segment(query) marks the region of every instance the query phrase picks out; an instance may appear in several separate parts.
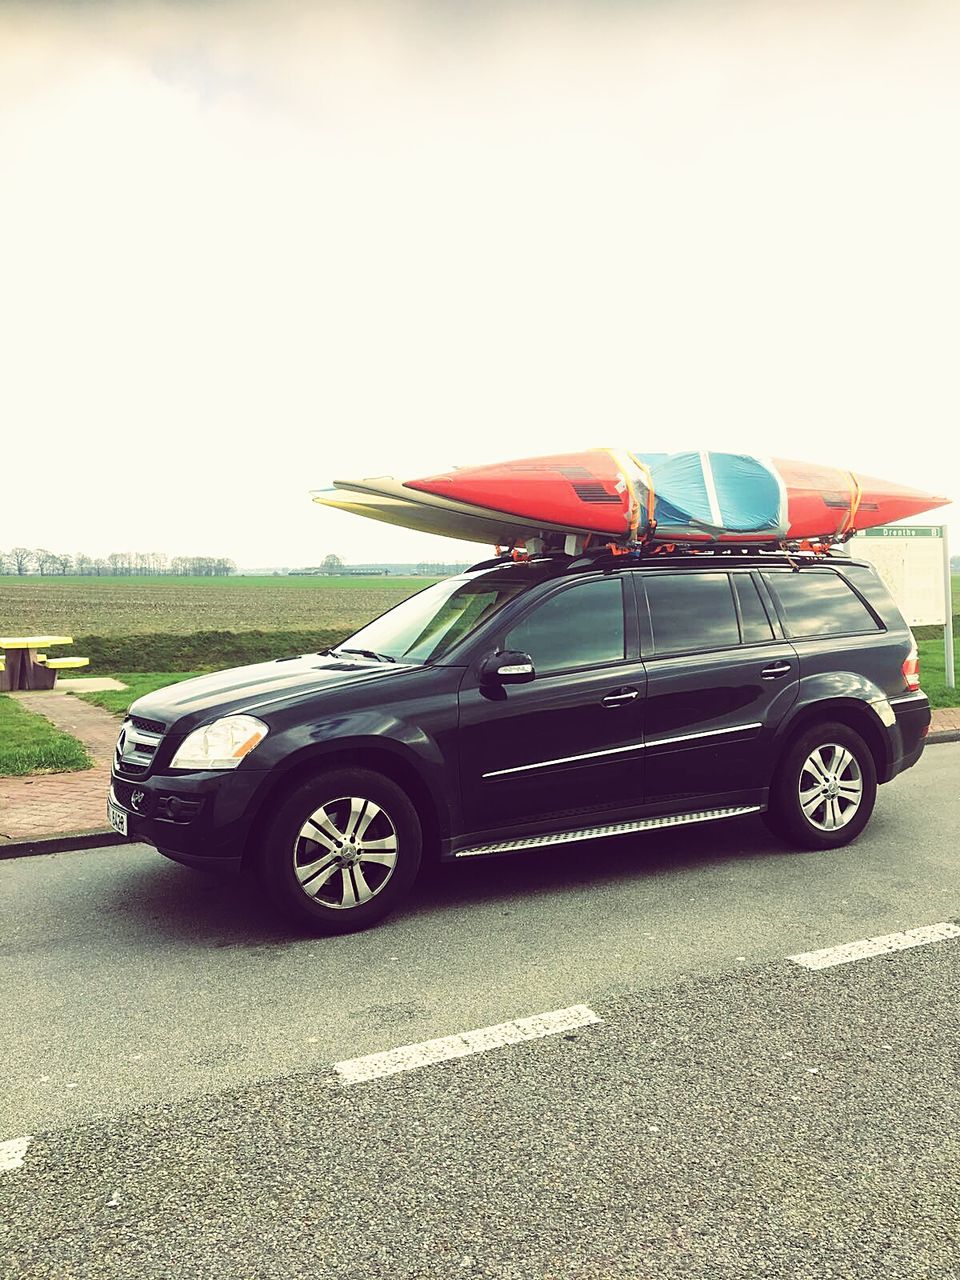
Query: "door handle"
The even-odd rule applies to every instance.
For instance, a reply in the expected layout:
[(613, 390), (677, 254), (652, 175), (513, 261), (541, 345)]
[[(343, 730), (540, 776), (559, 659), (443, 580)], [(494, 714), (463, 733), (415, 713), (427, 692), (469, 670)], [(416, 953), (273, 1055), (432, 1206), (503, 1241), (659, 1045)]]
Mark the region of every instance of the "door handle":
[(788, 674), (791, 670), (791, 663), (784, 661), (778, 661), (766, 667), (761, 670), (761, 678), (765, 680), (771, 680), (780, 678)]
[(601, 703), (604, 707), (617, 707), (633, 700), (639, 696), (639, 690), (630, 688), (619, 691), (617, 693), (608, 695), (602, 698)]

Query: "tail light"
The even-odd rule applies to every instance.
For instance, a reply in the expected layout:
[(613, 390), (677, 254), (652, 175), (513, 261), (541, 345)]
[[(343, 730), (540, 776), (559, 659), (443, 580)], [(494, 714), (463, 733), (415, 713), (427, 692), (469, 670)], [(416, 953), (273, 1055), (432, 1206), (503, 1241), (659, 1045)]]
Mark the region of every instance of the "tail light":
[(902, 672), (906, 688), (912, 692), (920, 691), (919, 658), (916, 643), (913, 642), (910, 650), (902, 665)]

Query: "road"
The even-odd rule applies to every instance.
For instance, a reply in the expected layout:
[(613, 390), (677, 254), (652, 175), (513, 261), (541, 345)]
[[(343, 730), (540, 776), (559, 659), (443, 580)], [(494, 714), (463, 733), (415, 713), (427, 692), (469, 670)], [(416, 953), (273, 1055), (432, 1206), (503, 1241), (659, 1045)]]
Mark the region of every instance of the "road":
[[(239, 884), (200, 877), (137, 845), (24, 859), (0, 865), (5, 970), (0, 1141), (31, 1135), (21, 1166), (0, 1174), (1, 1276), (568, 1277), (960, 1277), (958, 938), (815, 972), (796, 966), (789, 955), (960, 917), (960, 743), (931, 747), (918, 767), (881, 791), (874, 820), (854, 847), (826, 855), (787, 851), (751, 819), (446, 868), (396, 917), (369, 933), (324, 941), (292, 932)], [(346, 1086), (333, 1067), (347, 1059), (582, 1004), (598, 1019), (575, 1030)]]

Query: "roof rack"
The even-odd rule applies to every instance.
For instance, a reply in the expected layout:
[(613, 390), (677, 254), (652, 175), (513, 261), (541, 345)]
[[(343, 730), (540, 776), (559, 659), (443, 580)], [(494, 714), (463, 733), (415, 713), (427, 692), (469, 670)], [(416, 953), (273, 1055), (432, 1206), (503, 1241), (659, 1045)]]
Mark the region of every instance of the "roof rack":
[(517, 563), (528, 564), (550, 564), (563, 569), (595, 567), (608, 563), (624, 566), (649, 561), (729, 560), (744, 557), (784, 557), (798, 568), (804, 564), (822, 563), (826, 559), (848, 555), (844, 538), (815, 543), (785, 540), (762, 543), (642, 543), (632, 547), (619, 548), (609, 543), (585, 550), (578, 555), (571, 555), (560, 549), (551, 549), (529, 554), (514, 548), (471, 565), (468, 573)]

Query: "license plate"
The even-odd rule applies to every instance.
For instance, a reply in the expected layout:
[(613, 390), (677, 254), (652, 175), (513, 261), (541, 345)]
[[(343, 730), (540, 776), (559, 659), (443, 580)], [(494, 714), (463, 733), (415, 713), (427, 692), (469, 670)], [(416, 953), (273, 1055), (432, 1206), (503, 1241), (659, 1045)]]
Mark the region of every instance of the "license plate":
[(117, 832), (122, 835), (127, 836), (128, 832), (128, 828), (127, 824), (128, 818), (127, 812), (108, 801), (108, 820), (111, 827)]

